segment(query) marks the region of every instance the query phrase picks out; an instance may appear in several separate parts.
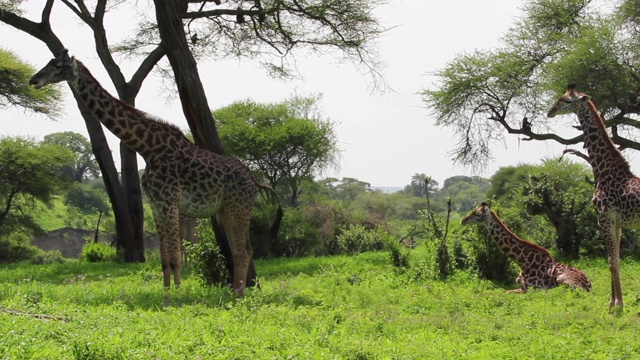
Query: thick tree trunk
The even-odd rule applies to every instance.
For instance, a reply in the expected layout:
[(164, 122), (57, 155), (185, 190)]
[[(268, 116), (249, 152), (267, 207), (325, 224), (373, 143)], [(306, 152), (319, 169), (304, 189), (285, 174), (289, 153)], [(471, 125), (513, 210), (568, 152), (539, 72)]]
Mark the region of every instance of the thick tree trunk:
[[(195, 59), (192, 54), (187, 43), (183, 25), (180, 15), (186, 9), (180, 7), (186, 5), (187, 2), (159, 0), (154, 0), (156, 11), (156, 17), (162, 43), (166, 51), (166, 55), (172, 67), (184, 114), (194, 137), (196, 144), (217, 153), (224, 154), (223, 146), (218, 135), (213, 116), (208, 104), (205, 92), (200, 79)], [(228, 268), (233, 275), (233, 259), (227, 239), (221, 227), (214, 216), (212, 221), (216, 239), (222, 253), (226, 260)], [(255, 267), (252, 259), (246, 281), (247, 286), (254, 286), (256, 277)]]
[(132, 230), (133, 236), (124, 241), (124, 254), (126, 262), (145, 262), (144, 247), (144, 221), (142, 199), (142, 194), (138, 169), (137, 156), (135, 152), (121, 141), (120, 146), (121, 161), (122, 179), (122, 186), (127, 204), (128, 214), (132, 224)]

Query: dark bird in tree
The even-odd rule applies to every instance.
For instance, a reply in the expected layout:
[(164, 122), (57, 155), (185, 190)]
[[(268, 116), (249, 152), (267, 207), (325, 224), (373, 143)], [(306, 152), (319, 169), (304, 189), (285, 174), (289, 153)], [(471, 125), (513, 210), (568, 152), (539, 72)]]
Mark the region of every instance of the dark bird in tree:
[(531, 124), (526, 116), (525, 116), (522, 121), (522, 125), (521, 127), (523, 132), (526, 133), (530, 133), (532, 129), (531, 126)]

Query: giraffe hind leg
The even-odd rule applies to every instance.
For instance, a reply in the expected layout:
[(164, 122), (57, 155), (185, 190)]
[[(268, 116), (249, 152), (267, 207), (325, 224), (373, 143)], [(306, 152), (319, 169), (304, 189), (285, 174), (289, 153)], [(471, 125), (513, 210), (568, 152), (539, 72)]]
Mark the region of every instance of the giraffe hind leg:
[(220, 216), (221, 223), (227, 235), (233, 258), (233, 263), (234, 267), (233, 274), (233, 290), (236, 295), (240, 297), (244, 296), (244, 292), (246, 285), (246, 280), (249, 266), (253, 253), (250, 242), (249, 237), (250, 213), (248, 214), (238, 211), (233, 212), (223, 212)]

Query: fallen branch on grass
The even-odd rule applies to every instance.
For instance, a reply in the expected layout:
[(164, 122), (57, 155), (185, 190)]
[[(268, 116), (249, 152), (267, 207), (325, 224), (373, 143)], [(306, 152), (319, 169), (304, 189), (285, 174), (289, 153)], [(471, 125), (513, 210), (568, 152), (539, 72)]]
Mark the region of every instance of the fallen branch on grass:
[(11, 315), (31, 317), (42, 320), (47, 321), (56, 320), (66, 323), (69, 321), (65, 318), (66, 317), (43, 314), (37, 314), (21, 312), (14, 309), (2, 308), (0, 308), (0, 312), (6, 313)]

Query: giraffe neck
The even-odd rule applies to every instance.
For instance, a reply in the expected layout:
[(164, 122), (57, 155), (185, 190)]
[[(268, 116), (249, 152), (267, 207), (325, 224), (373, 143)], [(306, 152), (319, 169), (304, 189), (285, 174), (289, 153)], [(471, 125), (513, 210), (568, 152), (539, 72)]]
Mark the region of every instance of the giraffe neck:
[(77, 66), (76, 77), (68, 82), (78, 91), (81, 99), (94, 116), (116, 136), (131, 148), (138, 153), (147, 161), (160, 151), (168, 151), (171, 147), (167, 145), (174, 139), (184, 138), (182, 131), (174, 126), (156, 119), (144, 112), (131, 107), (107, 92), (92, 75), (88, 69), (79, 61), (75, 60)]
[(487, 225), (490, 234), (501, 250), (506, 253), (508, 257), (515, 261), (520, 265), (529, 263), (529, 257), (534, 253), (541, 253), (543, 256), (551, 258), (548, 250), (540, 246), (520, 238), (511, 231), (502, 221), (492, 209), (490, 212), (491, 215)]
[(590, 162), (594, 172), (596, 182), (604, 181), (622, 174), (632, 176), (629, 164), (614, 144), (607, 131), (603, 120), (601, 116), (591, 100), (580, 108), (577, 114), (584, 134), (584, 146), (587, 150)]

